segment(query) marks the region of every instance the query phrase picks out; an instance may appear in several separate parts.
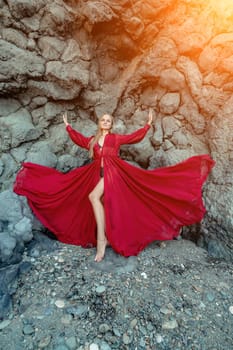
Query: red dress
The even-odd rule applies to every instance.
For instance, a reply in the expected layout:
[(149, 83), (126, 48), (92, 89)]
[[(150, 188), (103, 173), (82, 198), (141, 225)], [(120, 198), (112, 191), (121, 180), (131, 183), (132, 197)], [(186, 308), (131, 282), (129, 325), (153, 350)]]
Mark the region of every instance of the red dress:
[[(96, 246), (96, 223), (88, 195), (94, 188), (100, 179), (101, 158), (103, 157), (104, 165), (104, 201), (106, 225), (106, 235), (110, 244), (115, 251), (125, 256), (137, 255), (146, 245), (155, 240), (170, 240), (178, 235), (181, 227), (199, 222), (205, 214), (205, 209), (202, 198), (202, 186), (214, 164), (213, 160), (207, 155), (194, 156), (175, 165), (151, 170), (145, 170), (131, 165), (119, 158), (119, 149), (121, 145), (135, 143), (142, 140), (150, 127), (146, 126), (129, 135), (107, 134), (102, 150), (97, 143), (94, 147), (94, 160), (89, 164), (73, 170), (65, 174), (55, 169), (31, 163), (24, 163), (16, 178), (14, 190), (17, 194), (26, 196), (31, 209), (44, 226), (53, 232), (59, 240), (65, 243), (90, 247)], [(71, 139), (79, 146), (88, 149), (91, 137), (86, 137), (68, 126), (67, 130)]]

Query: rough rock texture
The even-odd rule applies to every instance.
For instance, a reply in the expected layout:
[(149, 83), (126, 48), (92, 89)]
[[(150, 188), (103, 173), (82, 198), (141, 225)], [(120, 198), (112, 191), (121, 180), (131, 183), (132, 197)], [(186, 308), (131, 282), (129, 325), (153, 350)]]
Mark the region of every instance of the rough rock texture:
[[(122, 150), (123, 157), (148, 168), (173, 164), (195, 154), (210, 153), (216, 161), (216, 165), (204, 189), (204, 196), (208, 212), (202, 224), (185, 230), (184, 235), (207, 247), (210, 255), (232, 259), (233, 233), (233, 141), (232, 133), (233, 119), (232, 75), (233, 71), (233, 6), (231, 1), (171, 0), (167, 1), (91, 0), (47, 0), (0, 0), (0, 184), (2, 193), (10, 188), (22, 161), (28, 160), (54, 167), (64, 171), (83, 164), (87, 159), (87, 153), (73, 145), (68, 139), (61, 118), (62, 113), (66, 110), (74, 127), (89, 135), (94, 132), (96, 119), (106, 112), (114, 115), (116, 122), (116, 131), (129, 132), (145, 123), (148, 107), (152, 107), (155, 112), (154, 128), (150, 133), (150, 138), (137, 145)], [(7, 249), (13, 251), (16, 238), (22, 242), (30, 236), (31, 218), (16, 215), (14, 221), (0, 217), (0, 237), (10, 236)], [(21, 201), (11, 194), (0, 205), (8, 208), (7, 213), (12, 212), (11, 202), (17, 207)], [(4, 260), (8, 253), (1, 247), (1, 259)]]
[[(125, 258), (114, 253), (111, 248), (107, 248), (105, 259), (98, 264), (94, 263), (95, 249), (83, 249), (79, 247), (58, 243), (59, 250), (45, 251), (35, 259), (30, 249), (25, 252), (23, 261), (18, 267), (18, 280), (8, 291), (8, 295), (14, 293), (11, 306), (6, 294), (4, 308), (0, 300), (0, 347), (5, 350), (33, 350), (37, 349), (56, 350), (204, 350), (232, 350), (233, 301), (233, 275), (232, 264), (225, 261), (210, 258), (205, 250), (186, 240), (170, 241), (160, 246), (154, 243), (136, 257)], [(11, 280), (16, 273), (14, 264), (3, 281), (0, 275), (0, 290), (3, 290), (5, 279)], [(1, 321), (1, 311), (6, 313), (6, 300), (8, 300), (8, 317)]]

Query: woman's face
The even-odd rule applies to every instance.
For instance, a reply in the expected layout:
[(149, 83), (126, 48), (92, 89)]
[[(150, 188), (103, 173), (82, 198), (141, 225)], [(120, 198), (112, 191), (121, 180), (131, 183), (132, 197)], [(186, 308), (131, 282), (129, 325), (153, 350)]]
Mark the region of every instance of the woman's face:
[(99, 122), (99, 126), (101, 130), (109, 130), (113, 127), (112, 126), (113, 121), (111, 116), (107, 114), (105, 115), (104, 115), (100, 118)]

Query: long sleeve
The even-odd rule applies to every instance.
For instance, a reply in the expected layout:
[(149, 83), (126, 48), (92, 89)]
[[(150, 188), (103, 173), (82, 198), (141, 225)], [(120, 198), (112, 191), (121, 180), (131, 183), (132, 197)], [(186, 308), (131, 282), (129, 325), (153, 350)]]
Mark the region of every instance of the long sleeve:
[(66, 128), (67, 132), (68, 132), (69, 136), (74, 143), (83, 148), (89, 149), (89, 143), (90, 141), (93, 136), (87, 137), (86, 137), (77, 131), (73, 129), (69, 124)]
[(117, 141), (118, 145), (129, 144), (131, 144), (139, 142), (143, 139), (150, 128), (150, 126), (151, 125), (147, 124), (142, 128), (141, 128), (130, 134), (122, 135), (117, 134)]

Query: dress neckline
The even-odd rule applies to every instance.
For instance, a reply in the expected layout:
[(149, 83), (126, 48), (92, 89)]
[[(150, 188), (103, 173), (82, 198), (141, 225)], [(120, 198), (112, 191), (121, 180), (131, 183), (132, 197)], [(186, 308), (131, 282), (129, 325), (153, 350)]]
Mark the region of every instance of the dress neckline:
[(103, 142), (102, 147), (99, 142), (97, 142), (98, 146), (102, 149), (104, 147), (106, 135), (107, 136), (110, 134), (106, 134), (103, 139)]

